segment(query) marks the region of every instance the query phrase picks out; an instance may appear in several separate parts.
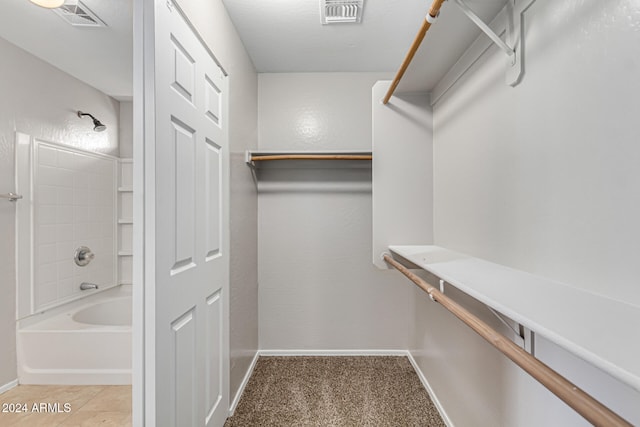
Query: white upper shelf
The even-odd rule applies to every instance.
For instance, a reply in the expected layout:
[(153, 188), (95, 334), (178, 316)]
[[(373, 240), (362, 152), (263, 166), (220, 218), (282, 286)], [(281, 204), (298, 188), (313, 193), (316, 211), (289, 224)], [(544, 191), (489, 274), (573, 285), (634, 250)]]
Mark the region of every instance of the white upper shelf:
[(561, 283), (435, 246), (388, 246), (391, 251), (421, 268), (431, 273), (490, 307), (564, 348), (623, 382), (640, 391), (640, 341), (637, 328), (640, 324), (640, 307), (614, 300)]

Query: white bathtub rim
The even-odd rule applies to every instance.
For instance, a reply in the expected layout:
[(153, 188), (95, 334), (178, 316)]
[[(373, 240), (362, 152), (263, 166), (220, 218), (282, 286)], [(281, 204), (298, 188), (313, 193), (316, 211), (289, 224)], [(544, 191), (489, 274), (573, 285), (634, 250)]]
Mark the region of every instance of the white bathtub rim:
[[(89, 308), (97, 303), (93, 302), (70, 310), (52, 317), (45, 319), (26, 327), (20, 329), (20, 333), (39, 332), (45, 331), (49, 333), (90, 332), (98, 332), (102, 331), (107, 332), (120, 331), (127, 332), (131, 332), (133, 326), (129, 325), (103, 325), (84, 323), (79, 322), (73, 319), (74, 314), (81, 310)], [(119, 297), (118, 300), (128, 299), (130, 302), (130, 297)], [(109, 300), (113, 300), (117, 298), (109, 298)]]
[(110, 298), (106, 300), (96, 302), (88, 307), (76, 309), (71, 318), (75, 322), (83, 324), (102, 326), (127, 326), (131, 327), (132, 323), (132, 297), (126, 297)]
[(101, 325), (89, 324), (77, 322), (72, 319), (73, 314), (78, 311), (89, 307), (101, 302), (116, 299), (120, 299), (131, 298), (131, 285), (119, 285), (99, 293), (95, 293), (86, 297), (41, 313), (39, 313), (17, 321), (17, 328), (19, 332), (40, 331), (44, 330), (52, 332), (59, 329), (64, 332), (76, 330), (81, 331), (90, 330), (94, 330), (98, 331), (102, 329), (117, 330), (131, 330), (131, 326)]

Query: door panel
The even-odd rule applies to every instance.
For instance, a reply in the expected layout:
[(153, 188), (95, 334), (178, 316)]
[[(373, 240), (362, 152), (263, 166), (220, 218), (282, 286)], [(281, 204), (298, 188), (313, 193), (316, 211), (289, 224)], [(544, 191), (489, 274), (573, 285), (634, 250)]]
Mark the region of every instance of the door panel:
[(222, 317), (222, 301), (220, 292), (217, 292), (207, 299), (207, 352), (206, 381), (207, 425), (209, 425), (210, 420), (218, 408), (222, 400), (223, 385), (222, 380), (223, 362), (223, 349), (222, 336), (220, 333), (220, 324), (223, 322)]
[(175, 274), (185, 269), (195, 267), (194, 259), (195, 243), (196, 207), (195, 170), (196, 142), (195, 131), (180, 123), (172, 117), (173, 133), (172, 147), (175, 161), (172, 169), (175, 191), (175, 214), (167, 212), (166, 215), (171, 215), (175, 236), (175, 262), (171, 270), (171, 274)]
[(205, 89), (206, 99), (206, 115), (212, 120), (214, 124), (219, 126), (220, 122), (220, 118), (221, 104), (222, 98), (220, 89), (213, 83), (210, 77), (206, 75), (206, 85)]
[(228, 234), (228, 137), (227, 133), (228, 83), (224, 74), (176, 5), (169, 7), (163, 2), (155, 2), (155, 51), (153, 96), (155, 141), (154, 179), (155, 185), (155, 226), (153, 239), (155, 284), (145, 284), (146, 302), (155, 308), (154, 326), (144, 330), (155, 339), (155, 366), (146, 376), (147, 390), (152, 389), (153, 417), (157, 426), (222, 426), (228, 414), (228, 279), (229, 275)]
[(174, 322), (172, 323), (171, 328), (173, 332), (173, 352), (175, 356), (172, 372), (172, 376), (174, 383), (172, 388), (174, 393), (174, 407), (175, 418), (174, 425), (179, 426), (197, 426), (197, 392), (198, 392), (195, 380), (196, 376), (196, 326), (194, 310), (190, 310)]
[(208, 139), (206, 141), (206, 184), (207, 188), (206, 193), (207, 202), (206, 223), (206, 261), (210, 261), (215, 257), (220, 254), (220, 240), (222, 228), (222, 222), (221, 201), (222, 191), (221, 184), (222, 162), (221, 147)]
[(171, 42), (173, 49), (173, 73), (174, 71), (173, 80), (171, 86), (188, 101), (193, 103), (195, 74), (195, 61), (187, 52), (173, 34), (171, 36)]

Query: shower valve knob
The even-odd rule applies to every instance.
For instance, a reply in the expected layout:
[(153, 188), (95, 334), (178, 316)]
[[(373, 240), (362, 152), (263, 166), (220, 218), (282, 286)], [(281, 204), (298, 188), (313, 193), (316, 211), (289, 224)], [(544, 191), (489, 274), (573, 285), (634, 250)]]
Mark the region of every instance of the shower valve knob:
[(91, 262), (95, 258), (95, 254), (91, 250), (91, 249), (85, 246), (81, 246), (76, 250), (74, 258), (75, 263), (79, 266), (85, 266)]

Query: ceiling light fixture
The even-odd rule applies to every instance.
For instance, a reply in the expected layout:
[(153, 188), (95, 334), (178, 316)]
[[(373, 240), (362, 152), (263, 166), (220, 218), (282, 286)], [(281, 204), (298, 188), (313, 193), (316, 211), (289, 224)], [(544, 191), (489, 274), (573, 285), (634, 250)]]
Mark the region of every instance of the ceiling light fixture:
[(63, 5), (65, 0), (29, 0), (33, 3), (41, 7), (50, 9), (57, 8)]

